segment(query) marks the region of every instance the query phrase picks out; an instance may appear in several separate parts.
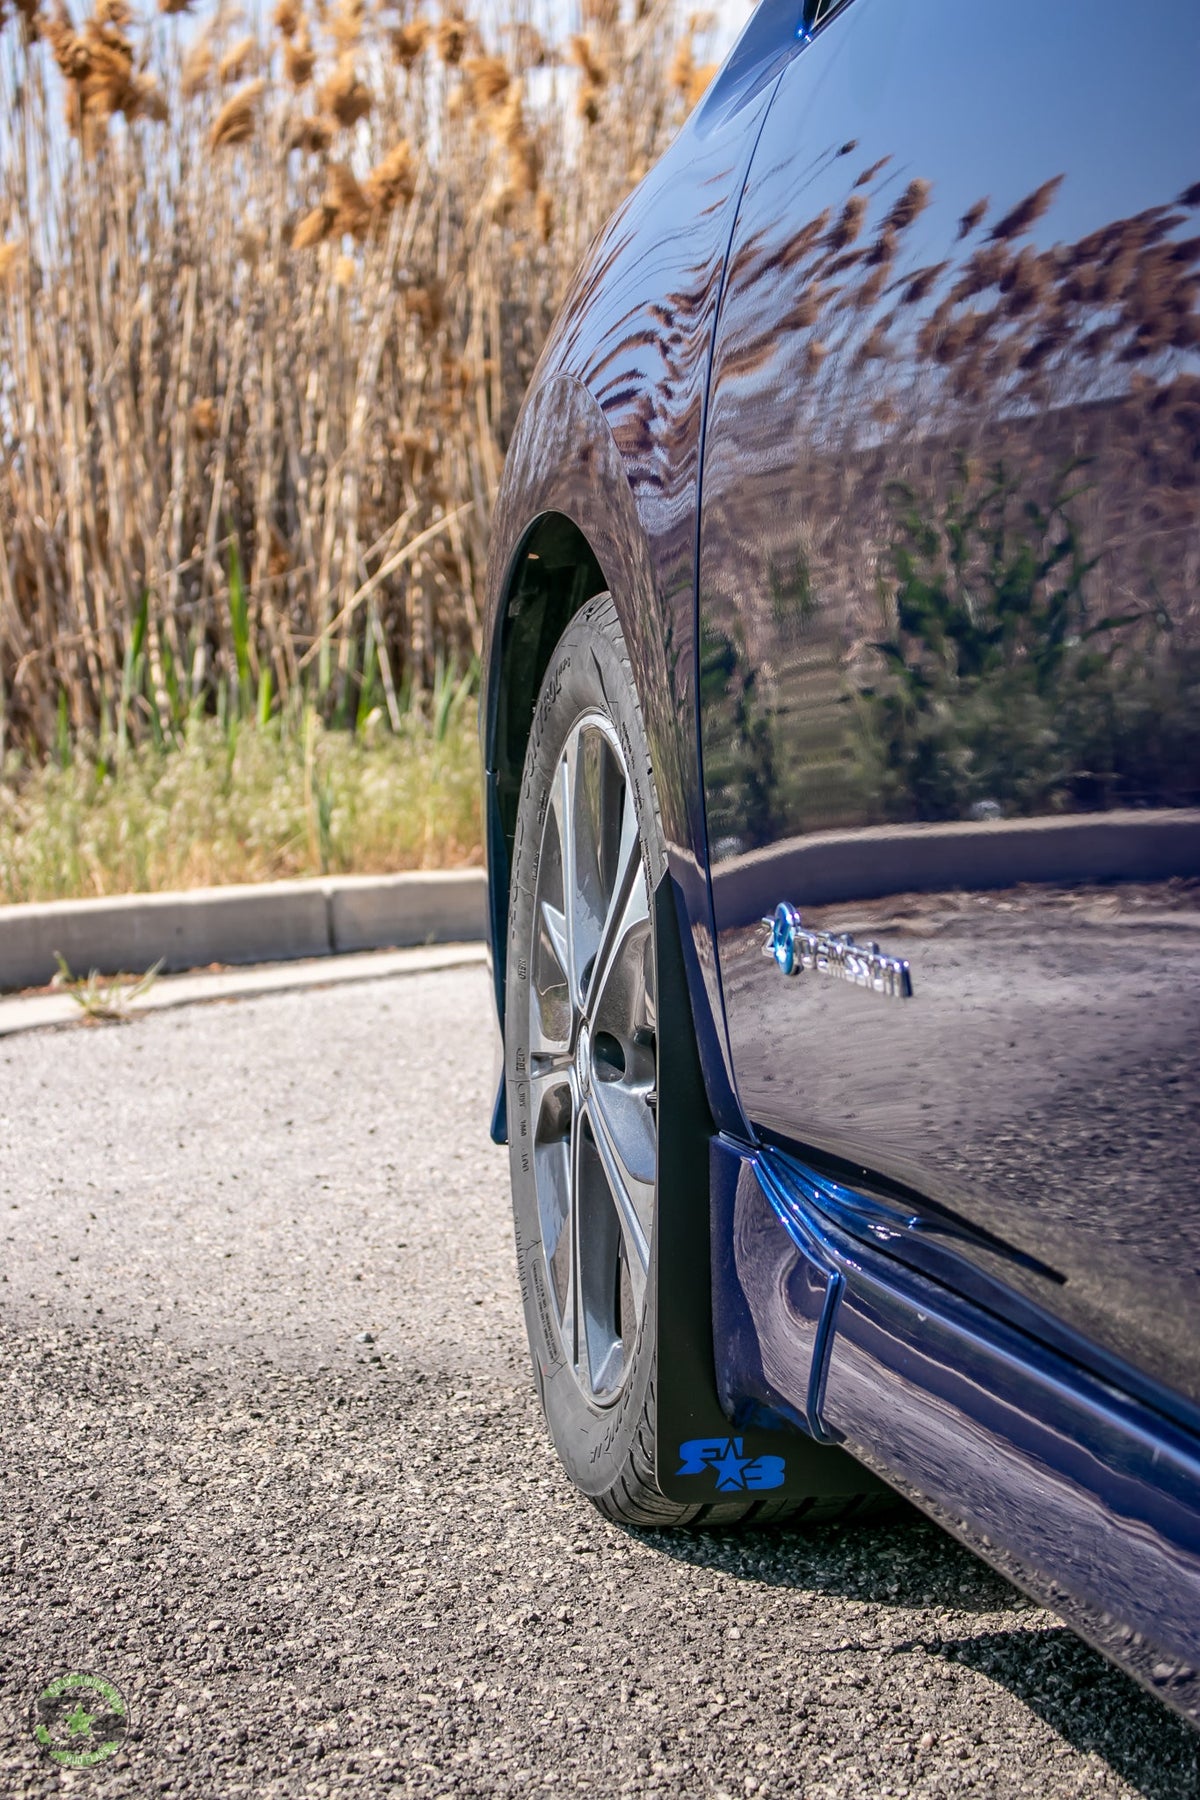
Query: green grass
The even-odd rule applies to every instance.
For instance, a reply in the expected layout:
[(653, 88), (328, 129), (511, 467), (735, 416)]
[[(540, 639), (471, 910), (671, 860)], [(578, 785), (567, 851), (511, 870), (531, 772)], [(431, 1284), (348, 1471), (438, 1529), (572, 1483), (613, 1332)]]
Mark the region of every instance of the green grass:
[(78, 746), (47, 766), (28, 768), (11, 756), (0, 774), (0, 903), (166, 890), (297, 877), (469, 866), (481, 862), (480, 783), (473, 706), (440, 707), (432, 725), (414, 711), (403, 716), (401, 731), (342, 732), (324, 727), (312, 710), (291, 723), (194, 719), (178, 743), (127, 748), (107, 760)]

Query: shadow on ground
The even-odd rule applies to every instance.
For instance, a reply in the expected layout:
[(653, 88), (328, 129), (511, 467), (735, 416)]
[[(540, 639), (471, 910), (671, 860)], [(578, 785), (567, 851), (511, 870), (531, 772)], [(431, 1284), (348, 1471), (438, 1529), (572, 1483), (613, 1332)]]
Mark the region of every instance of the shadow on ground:
[[(916, 1608), (950, 1608), (966, 1614), (1014, 1613), (1012, 1630), (908, 1637), (891, 1644), (888, 1654), (899, 1657), (920, 1653), (983, 1676), (1028, 1706), (1067, 1746), (1098, 1757), (1142, 1800), (1193, 1800), (1200, 1795), (1200, 1736), (1065, 1626), (1042, 1623), (1048, 1616), (985, 1563), (900, 1500), (895, 1514), (882, 1520), (805, 1529), (781, 1526), (749, 1531), (733, 1529), (645, 1534), (645, 1539), (671, 1558), (739, 1580), (824, 1594), (910, 1614)], [(845, 1655), (845, 1645), (830, 1646), (830, 1654)]]
[(1135, 1792), (1149, 1800), (1175, 1800), (1200, 1794), (1200, 1740), (1187, 1725), (1100, 1656), (1065, 1626), (1036, 1631), (986, 1632), (949, 1642), (913, 1643), (911, 1647), (935, 1654), (951, 1663), (977, 1670), (1024, 1702), (1074, 1749), (1099, 1755)]

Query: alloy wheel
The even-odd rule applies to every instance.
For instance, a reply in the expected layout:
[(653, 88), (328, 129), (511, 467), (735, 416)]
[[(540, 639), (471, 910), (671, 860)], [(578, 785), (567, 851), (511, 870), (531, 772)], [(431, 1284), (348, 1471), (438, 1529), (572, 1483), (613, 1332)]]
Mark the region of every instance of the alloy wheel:
[(619, 1395), (632, 1358), (648, 1294), (657, 1158), (656, 1029), (654, 959), (647, 880), (632, 786), (616, 732), (605, 714), (592, 710), (574, 721), (557, 765), (544, 821), (535, 884), (529, 994), (531, 1112), (534, 1125), (534, 1170), (542, 1245), (563, 1351), (586, 1398), (605, 1406)]

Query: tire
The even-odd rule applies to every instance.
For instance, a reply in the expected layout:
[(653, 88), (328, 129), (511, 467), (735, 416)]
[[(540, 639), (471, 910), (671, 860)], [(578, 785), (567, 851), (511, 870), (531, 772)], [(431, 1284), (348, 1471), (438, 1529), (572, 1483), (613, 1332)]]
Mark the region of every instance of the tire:
[(611, 598), (604, 593), (589, 601), (571, 622), (550, 659), (535, 710), (522, 779), (513, 852), (506, 993), (505, 1070), (515, 1234), (520, 1282), (536, 1386), (557, 1452), (572, 1482), (610, 1518), (638, 1526), (725, 1523), (744, 1519), (829, 1518), (862, 1508), (863, 1500), (686, 1504), (665, 1500), (655, 1482), (655, 1382), (657, 1327), (653, 1253), (659, 1110), (671, 1101), (657, 1092), (655, 892), (667, 866), (648, 745), (625, 643)]

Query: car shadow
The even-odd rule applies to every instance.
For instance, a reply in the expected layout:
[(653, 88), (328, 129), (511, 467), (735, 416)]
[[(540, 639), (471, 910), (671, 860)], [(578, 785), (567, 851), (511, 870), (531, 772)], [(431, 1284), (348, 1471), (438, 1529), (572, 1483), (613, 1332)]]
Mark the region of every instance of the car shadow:
[(766, 1585), (810, 1589), (847, 1599), (903, 1608), (941, 1607), (968, 1613), (991, 1614), (1029, 1605), (1013, 1586), (899, 1496), (885, 1516), (818, 1526), (716, 1526), (693, 1532), (675, 1530), (646, 1533), (645, 1540), (672, 1558)]
[(1077, 1752), (1100, 1756), (1134, 1793), (1148, 1800), (1175, 1800), (1200, 1793), (1200, 1740), (1188, 1725), (1064, 1626), (1050, 1626), (1042, 1630), (987, 1631), (950, 1640), (913, 1640), (896, 1651), (922, 1650), (981, 1673), (1020, 1699)]
[[(1023, 1702), (1078, 1753), (1098, 1755), (1140, 1800), (1177, 1800), (1200, 1793), (1200, 1737), (1182, 1720), (1063, 1625), (1038, 1623), (1045, 1616), (1011, 1584), (916, 1510), (901, 1502), (886, 1518), (803, 1529), (787, 1526), (645, 1533), (643, 1539), (669, 1557), (740, 1580), (825, 1594), (902, 1611), (944, 1609), (961, 1615), (961, 1630), (952, 1621), (887, 1646), (886, 1655), (930, 1655), (978, 1672)], [(986, 1629), (971, 1631), (970, 1614), (990, 1615)], [(997, 1613), (1014, 1615), (1013, 1629), (995, 1629)]]

